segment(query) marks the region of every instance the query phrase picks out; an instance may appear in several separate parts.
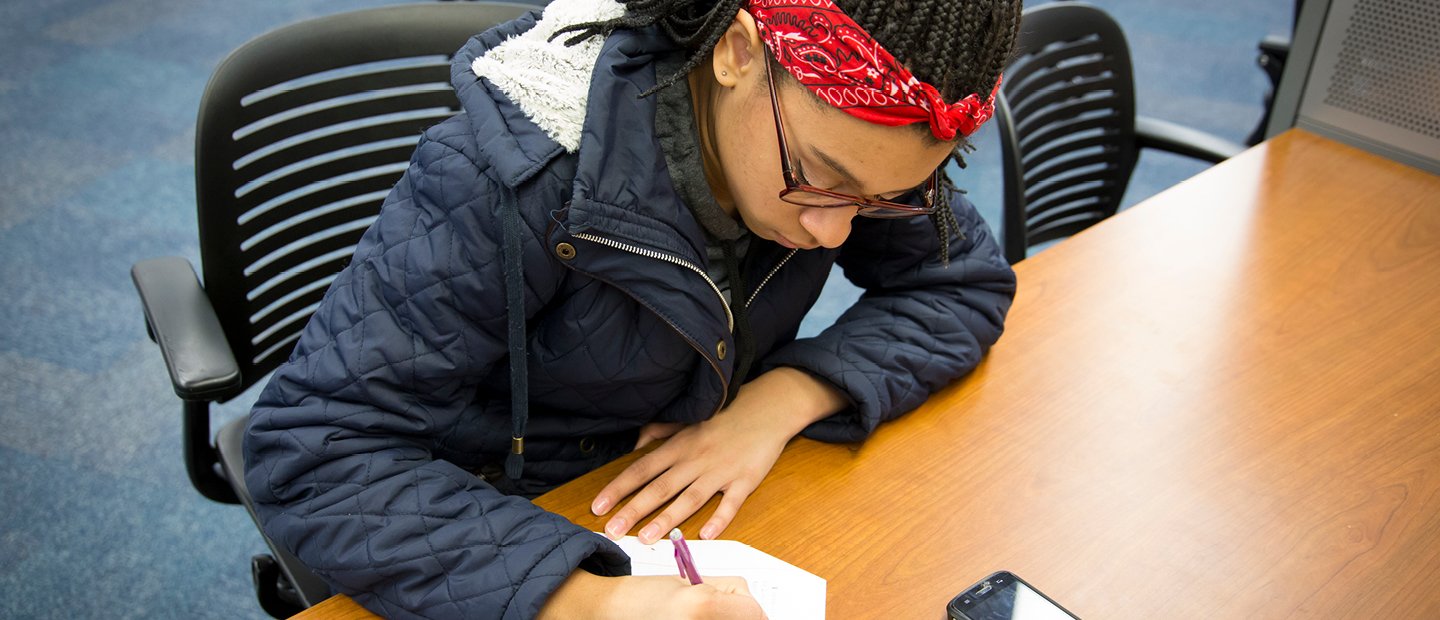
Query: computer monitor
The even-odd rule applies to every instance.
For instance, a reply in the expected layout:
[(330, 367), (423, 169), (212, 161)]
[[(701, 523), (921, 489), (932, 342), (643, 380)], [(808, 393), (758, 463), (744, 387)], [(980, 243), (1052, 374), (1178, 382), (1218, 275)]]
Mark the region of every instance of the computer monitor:
[(1305, 0), (1274, 104), (1267, 136), (1273, 136), (1291, 127), (1299, 127), (1440, 175), (1440, 0)]

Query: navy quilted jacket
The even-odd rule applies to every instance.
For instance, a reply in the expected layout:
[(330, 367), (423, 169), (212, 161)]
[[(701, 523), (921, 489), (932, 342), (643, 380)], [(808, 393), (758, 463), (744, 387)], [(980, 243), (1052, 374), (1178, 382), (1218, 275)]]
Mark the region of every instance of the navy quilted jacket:
[[(492, 83), (471, 73), (470, 60), (535, 24), (532, 15), (477, 36), (457, 56), (451, 75), (464, 112), (426, 132), (407, 170), (303, 333), (292, 358), (276, 372), (254, 409), (245, 442), (248, 484), (266, 532), (335, 587), (389, 617), (529, 618), (577, 565), (606, 576), (628, 573), (628, 560), (612, 543), (524, 500), (630, 451), (640, 426), (653, 421), (700, 422), (720, 409), (736, 363), (726, 305), (703, 274), (707, 263), (703, 230), (674, 192), (653, 127), (654, 99), (635, 96), (655, 83), (654, 55), (674, 52), (672, 44), (655, 32), (619, 32), (606, 39), (592, 77), (579, 151), (567, 152)], [(953, 238), (953, 261), (942, 268), (934, 228), (927, 219), (856, 220), (851, 238), (839, 249), (794, 252), (757, 238), (744, 264), (746, 282), (763, 283), (750, 302), (758, 373), (779, 366), (799, 367), (843, 389), (853, 406), (803, 432), (822, 441), (855, 442), (972, 369), (998, 336), (1014, 290), (1014, 277), (972, 206), (955, 194), (952, 202), (964, 235)], [(496, 473), (510, 445), (509, 383), (500, 209), (508, 187), (522, 211), (530, 406), (524, 475), (514, 481)], [(836, 262), (866, 294), (819, 337), (795, 340), (798, 326)]]

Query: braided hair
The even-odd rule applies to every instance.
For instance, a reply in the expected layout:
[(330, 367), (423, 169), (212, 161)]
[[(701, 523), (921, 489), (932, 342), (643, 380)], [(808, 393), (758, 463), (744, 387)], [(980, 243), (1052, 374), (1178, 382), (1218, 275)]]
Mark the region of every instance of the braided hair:
[[(834, 0), (835, 4), (875, 38), (893, 57), (919, 79), (934, 86), (946, 101), (956, 101), (973, 93), (990, 94), (1011, 54), (1021, 20), (1022, 0)], [(618, 29), (637, 29), (656, 26), (680, 46), (693, 50), (683, 65), (673, 73), (659, 78), (656, 85), (640, 95), (646, 97), (683, 79), (707, 58), (746, 0), (625, 0), (626, 14), (614, 19), (573, 25), (557, 31), (555, 37), (574, 32), (564, 43), (572, 45), (593, 36), (606, 36)], [(948, 266), (950, 235), (959, 228), (951, 209), (941, 208), (931, 215), (942, 245), (942, 260)], [(962, 169), (965, 165), (962, 153), (972, 149), (967, 140), (959, 139), (951, 156)], [(767, 70), (776, 71), (778, 62), (767, 52)], [(945, 189), (959, 191), (948, 176), (943, 174)], [(924, 124), (914, 126), (926, 136), (933, 138)], [(780, 78), (793, 80), (788, 71), (779, 70)]]
[[(1010, 55), (1020, 22), (1021, 0), (835, 0), (836, 4), (918, 78), (936, 87), (946, 101), (955, 101), (972, 93), (989, 94)], [(565, 42), (572, 45), (593, 36), (605, 36), (618, 29), (639, 29), (655, 25), (679, 45), (693, 50), (685, 64), (672, 74), (661, 78), (655, 87), (641, 96), (647, 96), (680, 80), (705, 59), (727, 29), (736, 14), (744, 5), (746, 0), (626, 0), (626, 14), (614, 19), (573, 25), (559, 30), (555, 37), (574, 32)]]

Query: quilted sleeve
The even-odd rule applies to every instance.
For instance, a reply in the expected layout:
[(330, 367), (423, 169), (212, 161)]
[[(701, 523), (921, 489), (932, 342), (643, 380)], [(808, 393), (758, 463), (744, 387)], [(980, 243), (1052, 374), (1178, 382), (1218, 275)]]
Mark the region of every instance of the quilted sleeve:
[[(305, 329), (291, 358), (277, 371), (254, 407), (245, 442), (246, 480), (265, 532), (335, 587), (373, 611), (391, 618), (531, 618), (557, 586), (578, 566), (605, 575), (629, 573), (628, 558), (611, 542), (521, 498), (503, 495), (473, 475), (448, 462), (431, 458), (437, 441), (463, 420), (460, 414), (494, 364), (506, 362), (506, 321), (498, 219), (498, 185), (473, 159), (439, 141), (426, 139), (360, 244), (351, 265), (337, 277)], [(548, 294), (536, 270), (552, 269), (531, 229), (525, 242), (528, 309), (539, 308)]]
[(970, 372), (1002, 333), (1004, 319), (1015, 294), (1016, 279), (985, 222), (961, 193), (952, 191), (950, 202), (963, 235), (951, 233), (949, 267), (942, 265), (938, 236), (929, 218), (879, 219), (856, 218), (853, 231), (836, 260), (849, 280), (866, 290), (858, 301), (838, 318), (835, 324), (815, 337), (797, 340), (782, 347), (764, 359), (762, 369), (786, 366), (802, 369), (842, 389), (853, 404), (849, 409), (811, 425), (801, 434), (820, 441), (849, 442), (864, 440), (880, 423), (916, 408), (935, 391)]

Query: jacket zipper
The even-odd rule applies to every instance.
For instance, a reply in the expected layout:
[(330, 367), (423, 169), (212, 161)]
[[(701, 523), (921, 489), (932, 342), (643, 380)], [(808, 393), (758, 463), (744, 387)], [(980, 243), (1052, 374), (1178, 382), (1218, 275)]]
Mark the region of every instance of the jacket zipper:
[[(733, 316), (726, 301), (716, 285), (702, 269), (679, 257), (586, 233), (571, 233), (575, 237), (641, 256), (672, 263), (690, 270), (701, 276), (717, 295), (726, 314), (730, 330), (733, 334)], [(721, 396), (711, 416), (722, 410), (728, 402), (729, 386), (720, 367), (700, 345), (684, 335), (677, 326), (662, 317), (662, 319), (708, 361), (721, 383)]]
[(759, 293), (778, 272), (798, 251), (797, 249), (791, 249), (787, 255), (774, 267), (754, 290), (744, 304), (747, 309), (757, 297)]
[(711, 288), (721, 303), (727, 318), (727, 330), (733, 333), (734, 329), (734, 319), (728, 303), (718, 287), (703, 269), (684, 259), (673, 255), (601, 237), (587, 233), (574, 233), (574, 237), (650, 258), (665, 261), (685, 268), (699, 275)]
[[(732, 334), (734, 330), (733, 315), (728, 302), (719, 288), (703, 269), (687, 260), (673, 255), (598, 236), (588, 233), (572, 233), (573, 237), (649, 258), (668, 262), (685, 268), (699, 275), (711, 288), (721, 303), (726, 315), (728, 329)], [(767, 275), (746, 301), (746, 308), (752, 303), (760, 291), (798, 251), (793, 248)], [(720, 368), (711, 362), (712, 368), (720, 379), (722, 384), (721, 398), (715, 410), (717, 414), (728, 402), (728, 385)], [(703, 358), (709, 359), (709, 355), (700, 349)], [(692, 342), (692, 346), (699, 349), (699, 344)], [(677, 326), (671, 325), (672, 329), (679, 331)]]

